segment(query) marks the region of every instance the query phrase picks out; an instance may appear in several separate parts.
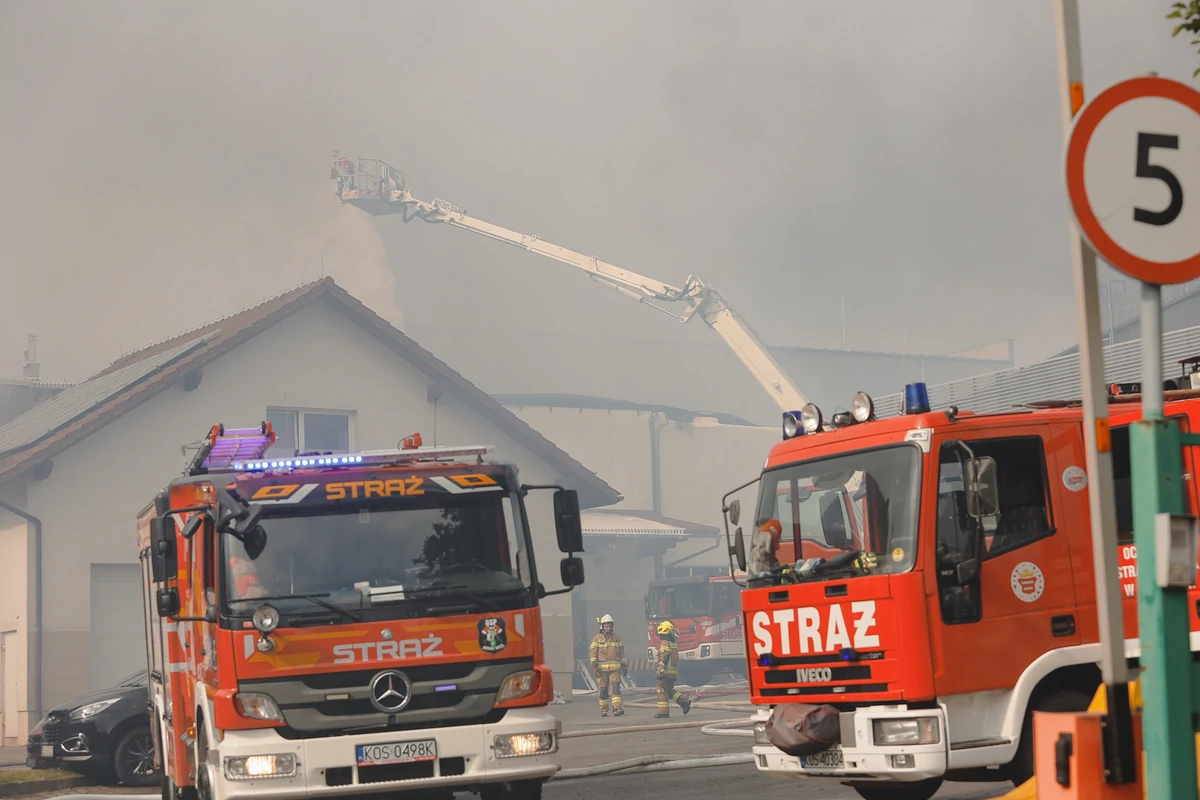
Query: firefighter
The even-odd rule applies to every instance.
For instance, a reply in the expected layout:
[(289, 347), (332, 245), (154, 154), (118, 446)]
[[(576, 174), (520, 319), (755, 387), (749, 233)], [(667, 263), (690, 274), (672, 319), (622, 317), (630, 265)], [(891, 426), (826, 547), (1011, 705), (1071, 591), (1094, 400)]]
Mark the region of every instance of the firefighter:
[(669, 717), (670, 701), (678, 702), (685, 716), (690, 710), (691, 702), (675, 689), (678, 673), (678, 647), (677, 642), (678, 634), (674, 625), (669, 621), (662, 621), (657, 628), (660, 642), (657, 653), (656, 681), (657, 707), (656, 719)]
[(623, 643), (614, 630), (615, 622), (612, 616), (606, 614), (598, 620), (600, 624), (600, 632), (593, 639), (590, 646), (590, 665), (599, 685), (599, 701), (602, 718), (608, 716), (610, 692), (613, 716), (620, 716), (624, 714), (621, 695), (621, 675), (628, 675), (628, 664)]

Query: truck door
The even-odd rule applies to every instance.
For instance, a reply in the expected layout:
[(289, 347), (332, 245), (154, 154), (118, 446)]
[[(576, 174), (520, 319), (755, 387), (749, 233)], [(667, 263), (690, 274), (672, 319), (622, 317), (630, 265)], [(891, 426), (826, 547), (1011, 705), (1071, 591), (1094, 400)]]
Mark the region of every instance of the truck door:
[(959, 585), (954, 566), (967, 558), (974, 520), (968, 516), (961, 466), (966, 453), (956, 445), (943, 442), (938, 455), (939, 467), (934, 509), (936, 520), (937, 596), (930, 604), (936, 691), (940, 697), (1013, 687), (1024, 669), (1042, 652), (1079, 642), (1078, 626), (1072, 621), (1076, 603), (1069, 539), (1062, 527), (1066, 522), (1056, 504), (1056, 483), (1049, 480), (1049, 428), (1043, 424), (986, 431), (965, 441), (976, 456), (989, 456), (996, 460), (999, 495), (999, 516), (982, 520), (985, 550), (977, 575), (965, 585)]

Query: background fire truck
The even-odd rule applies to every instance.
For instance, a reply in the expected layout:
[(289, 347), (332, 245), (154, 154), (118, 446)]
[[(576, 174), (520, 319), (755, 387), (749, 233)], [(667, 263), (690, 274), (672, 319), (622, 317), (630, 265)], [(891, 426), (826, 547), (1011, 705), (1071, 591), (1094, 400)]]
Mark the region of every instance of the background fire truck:
[[(227, 431), (216, 425), (190, 464), (138, 517), (138, 536), (145, 588), (151, 719), (166, 800), (188, 793), (200, 800), (231, 800), (258, 795), (282, 799), (400, 791), (478, 791), (484, 800), (539, 798), (543, 782), (555, 773), (560, 725), (546, 708), (555, 691), (544, 659), (539, 599), (583, 583), (578, 497), (570, 489), (521, 486), (514, 464), (483, 459), (488, 447), (420, 447), (420, 436), (410, 437), (399, 450), (264, 457), (275, 436), (265, 422), (260, 428)], [(563, 589), (548, 593), (538, 579), (524, 501), (528, 490), (553, 489)]]
[[(758, 705), (753, 751), (758, 769), (781, 777), (840, 777), (867, 799), (928, 800), (945, 780), (1027, 780), (1033, 773), (1031, 717), (1035, 710), (1084, 711), (1100, 681), (1098, 634), (1081, 409), (1076, 402), (1049, 402), (987, 415), (957, 410), (931, 411), (923, 384), (907, 386), (904, 414), (876, 420), (872, 400), (862, 392), (827, 424), (813, 404), (784, 418), (784, 441), (773, 447), (760, 478), (725, 495), (727, 520), (736, 527), (741, 517), (740, 501), (728, 498), (759, 483), (749, 547), (738, 527), (729, 551), (749, 572), (741, 598), (745, 617), (752, 702)], [(1109, 412), (1124, 601), (1125, 651), (1132, 665), (1138, 659), (1136, 573), (1133, 559), (1129, 426), (1141, 416), (1136, 396), (1118, 396)], [(1184, 432), (1200, 428), (1200, 391), (1167, 391), (1166, 416), (1180, 419)], [(781, 734), (795, 723), (788, 715), (809, 710), (834, 740), (832, 746)], [(1197, 506), (1197, 482), (1189, 480), (1185, 493), (1192, 514)], [(1185, 451), (1184, 472), (1196, 475), (1191, 451)], [(1192, 649), (1200, 645), (1193, 614)]]
[(670, 620), (678, 630), (679, 662), (679, 681), (691, 686), (701, 686), (711, 682), (714, 676), (724, 673), (745, 674), (745, 646), (739, 593), (742, 588), (729, 577), (689, 576), (652, 580), (645, 598), (649, 657), (651, 664), (655, 662), (659, 638), (655, 628), (662, 620)]

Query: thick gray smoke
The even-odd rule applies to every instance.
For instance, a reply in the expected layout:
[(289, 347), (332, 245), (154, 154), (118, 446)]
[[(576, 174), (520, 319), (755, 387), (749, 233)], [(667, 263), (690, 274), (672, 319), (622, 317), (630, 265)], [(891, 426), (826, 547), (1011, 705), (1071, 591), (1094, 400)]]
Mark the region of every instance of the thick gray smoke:
[[(1021, 362), (1047, 355), (1074, 342), (1052, 5), (1048, 0), (995, 3), (937, 0), (855, 3), (778, 0), (750, 3), (521, 0), (503, 3), (49, 3), (13, 0), (0, 7), (0, 145), (7, 158), (0, 176), (0, 374), (18, 372), (25, 332), (38, 332), (45, 377), (82, 377), (120, 353), (319, 276), (323, 268), (379, 312), (413, 327), (440, 325), (706, 339), (712, 335), (696, 323), (685, 328), (540, 258), (439, 226), (378, 221), (336, 203), (328, 177), (330, 152), (383, 158), (408, 172), (418, 197), (444, 196), (470, 213), (678, 284), (693, 273), (724, 289), (769, 343), (841, 347), (844, 296), (850, 348), (941, 353), (1012, 336)], [(1184, 40), (1171, 40), (1164, 5), (1092, 0), (1082, 3), (1088, 91), (1147, 70), (1188, 81), (1196, 57)]]

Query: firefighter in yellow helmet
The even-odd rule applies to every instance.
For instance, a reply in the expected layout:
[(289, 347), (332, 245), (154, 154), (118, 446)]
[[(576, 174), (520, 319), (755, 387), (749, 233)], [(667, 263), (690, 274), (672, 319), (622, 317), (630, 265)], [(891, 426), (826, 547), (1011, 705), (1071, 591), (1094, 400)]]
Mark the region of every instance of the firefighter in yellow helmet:
[(669, 718), (670, 701), (674, 701), (679, 704), (685, 716), (690, 710), (691, 702), (674, 688), (678, 677), (678, 635), (675, 626), (669, 621), (662, 621), (657, 628), (660, 641), (657, 652), (656, 682), (657, 698), (657, 712), (653, 718)]
[(628, 673), (628, 664), (623, 643), (614, 630), (615, 622), (612, 616), (606, 614), (598, 620), (601, 630), (593, 639), (590, 646), (590, 665), (599, 685), (599, 701), (602, 718), (608, 716), (610, 692), (614, 717), (623, 715), (621, 692), (621, 676)]

